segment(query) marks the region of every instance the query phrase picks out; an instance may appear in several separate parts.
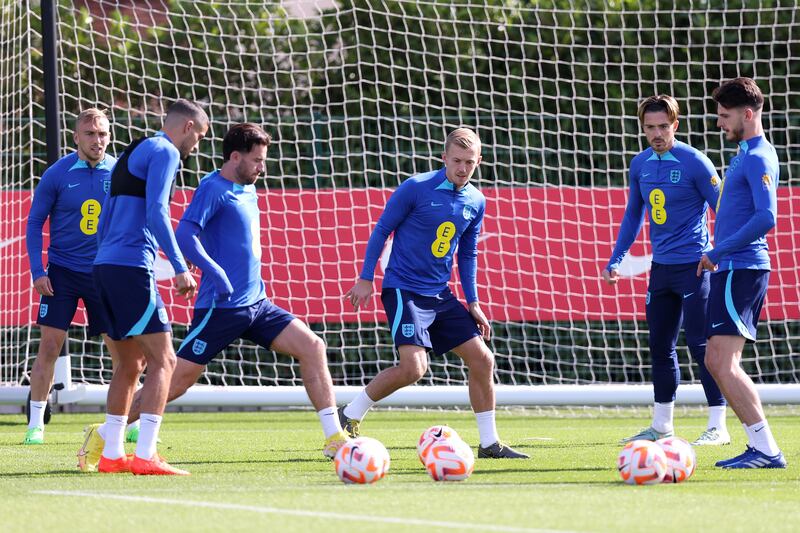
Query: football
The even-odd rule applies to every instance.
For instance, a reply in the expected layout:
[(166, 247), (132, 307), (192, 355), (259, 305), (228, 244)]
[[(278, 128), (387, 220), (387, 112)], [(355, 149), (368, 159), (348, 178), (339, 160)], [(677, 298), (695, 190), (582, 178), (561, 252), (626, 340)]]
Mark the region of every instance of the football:
[(647, 485), (661, 483), (667, 471), (667, 460), (664, 452), (660, 446), (654, 442), (643, 440), (636, 440), (629, 443), (623, 448), (618, 457), (618, 470), (624, 482), (633, 485)]
[(375, 439), (367, 437), (361, 437), (353, 440), (349, 440), (338, 450), (334, 460), (334, 466), (337, 474), (342, 482), (346, 484), (367, 484), (374, 483), (384, 477), (389, 470), (390, 462), (390, 455), (382, 443)]
[(422, 464), (425, 465), (427, 455), (432, 444), (440, 440), (455, 439), (461, 440), (455, 430), (445, 425), (435, 425), (425, 430), (421, 435), (417, 444), (417, 450), (418, 456)]
[(678, 437), (669, 437), (655, 441), (663, 449), (667, 462), (667, 470), (664, 477), (663, 482), (668, 483), (678, 483), (686, 480), (690, 478), (694, 472), (696, 467), (696, 457), (695, 452), (690, 443), (685, 440)]
[(428, 473), (434, 481), (459, 481), (467, 479), (473, 471), (475, 462), (474, 455), (469, 445), (459, 438), (451, 438), (434, 441), (428, 448), (425, 462), (425, 466)]

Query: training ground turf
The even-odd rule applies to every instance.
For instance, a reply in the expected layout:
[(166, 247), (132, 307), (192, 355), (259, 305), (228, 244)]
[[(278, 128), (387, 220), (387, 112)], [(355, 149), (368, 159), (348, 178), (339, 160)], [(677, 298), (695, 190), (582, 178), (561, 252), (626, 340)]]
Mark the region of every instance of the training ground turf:
[[(744, 451), (745, 434), (730, 410), (728, 419), (734, 445), (697, 449), (698, 469), (692, 478), (683, 484), (636, 487), (622, 484), (615, 469), (620, 440), (650, 423), (648, 410), (504, 411), (497, 414), (502, 439), (533, 456), (530, 460), (477, 460), (474, 474), (465, 482), (437, 483), (428, 478), (417, 457), (415, 447), (419, 434), (431, 424), (449, 424), (475, 449), (477, 431), (472, 413), (451, 411), (376, 411), (366, 417), (362, 432), (383, 442), (392, 456), (389, 475), (373, 486), (344, 486), (337, 478), (331, 462), (321, 456), (323, 440), (316, 415), (310, 411), (230, 413), (167, 413), (162, 427), (160, 451), (173, 465), (192, 471), (189, 478), (78, 473), (75, 454), (82, 441), (82, 427), (102, 420), (102, 415), (54, 413), (43, 446), (21, 446), (25, 428), (23, 415), (0, 415), (0, 530), (5, 532), (72, 531), (98, 532), (257, 531), (450, 531), (729, 531), (758, 532), (797, 531), (800, 526), (800, 419), (797, 408), (775, 408), (768, 410), (769, 421), (790, 465), (787, 470), (724, 471), (713, 467), (714, 462)], [(693, 410), (676, 417), (676, 434), (692, 441), (706, 426), (701, 410)]]

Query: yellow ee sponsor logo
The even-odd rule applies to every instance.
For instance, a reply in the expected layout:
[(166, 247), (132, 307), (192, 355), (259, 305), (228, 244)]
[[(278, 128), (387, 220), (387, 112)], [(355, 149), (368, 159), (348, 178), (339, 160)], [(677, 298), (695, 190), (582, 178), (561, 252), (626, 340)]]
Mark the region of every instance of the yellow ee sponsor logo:
[(651, 191), (649, 195), (649, 199), (651, 206), (651, 221), (656, 224), (660, 225), (665, 223), (667, 219), (667, 213), (665, 208), (666, 198), (664, 192), (660, 189), (656, 188)]
[(97, 233), (99, 218), (101, 210), (101, 205), (96, 199), (89, 199), (84, 202), (81, 207), (81, 213), (82, 217), (80, 223), (80, 228), (83, 233), (87, 235), (93, 235)]
[(434, 256), (438, 258), (445, 257), (451, 248), (451, 242), (456, 233), (456, 227), (452, 222), (446, 221), (438, 226), (436, 233), (437, 238), (431, 245), (431, 251)]

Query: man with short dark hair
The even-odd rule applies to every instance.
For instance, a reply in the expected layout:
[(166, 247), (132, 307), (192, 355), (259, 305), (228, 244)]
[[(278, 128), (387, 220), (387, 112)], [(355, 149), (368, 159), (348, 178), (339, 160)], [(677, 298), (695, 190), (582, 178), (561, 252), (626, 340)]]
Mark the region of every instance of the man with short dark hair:
[[(260, 213), (255, 182), (265, 172), (266, 156), (271, 137), (258, 125), (246, 123), (232, 126), (223, 139), (223, 166), (202, 179), (177, 228), (176, 236), (183, 253), (203, 272), (190, 330), (178, 351), (177, 365), (170, 384), (168, 401), (180, 397), (195, 383), (210, 361), (237, 338), (245, 338), (267, 349), (290, 355), (299, 361), (302, 378), (308, 395), (319, 417), (326, 440), (322, 452), (331, 459), (347, 439), (338, 420), (331, 376), (328, 370), (325, 343), (301, 321), (269, 300), (261, 273)], [(131, 410), (131, 419), (137, 418), (143, 396), (137, 392)]]
[[(176, 243), (169, 217), (169, 206), (181, 160), (187, 158), (205, 135), (209, 127), (208, 115), (197, 104), (181, 98), (168, 108), (162, 129), (153, 136), (134, 141), (121, 156), (113, 171), (109, 196), (103, 207), (98, 233), (99, 247), (93, 273), (110, 320), (109, 336), (118, 341), (120, 359), (108, 390), (106, 423), (87, 427), (85, 441), (78, 453), (80, 469), (107, 473), (124, 472), (146, 475), (188, 475), (188, 472), (172, 467), (155, 450), (175, 359), (170, 322), (156, 285), (153, 266), (158, 247), (162, 250), (174, 269), (177, 293), (191, 299), (197, 286)], [(146, 364), (147, 372), (142, 389), (142, 415), (136, 451), (132, 460), (126, 456), (123, 445), (124, 433), (129, 407), (141, 373)]]
[(779, 162), (775, 148), (765, 139), (762, 123), (763, 95), (753, 79), (741, 77), (724, 82), (711, 95), (717, 105), (717, 126), (725, 132), (727, 140), (738, 143), (739, 151), (731, 160), (721, 187), (714, 232), (715, 247), (703, 255), (697, 267), (698, 278), (705, 270), (712, 271), (706, 332), (708, 339), (706, 364), (747, 433), (749, 443), (744, 453), (730, 459), (717, 462), (716, 466), (729, 469), (758, 468), (786, 468), (787, 463), (773, 436), (765, 417), (759, 396), (752, 380), (740, 366), (741, 357), (745, 342), (754, 342), (760, 313), (765, 299), (771, 266), (766, 235), (777, 223), (777, 184), (779, 177)]

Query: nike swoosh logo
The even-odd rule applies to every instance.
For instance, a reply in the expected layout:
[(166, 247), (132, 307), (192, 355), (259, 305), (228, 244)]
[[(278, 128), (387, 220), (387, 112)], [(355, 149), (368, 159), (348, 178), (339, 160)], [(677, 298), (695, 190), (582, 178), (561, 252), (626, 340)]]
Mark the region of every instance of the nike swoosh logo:
[(68, 184), (68, 188), (71, 188), (69, 189), (79, 186), (79, 183), (75, 183), (77, 184)]
[(712, 324), (712, 329), (715, 328), (716, 328), (724, 324), (726, 322), (721, 322), (723, 323), (716, 323)]
[(443, 206), (443, 203), (439, 203), (431, 202), (431, 207), (436, 207)]
[(753, 432), (759, 432), (764, 429), (763, 425), (761, 428), (753, 430), (755, 431)]
[(650, 175), (650, 173), (644, 173), (639, 176), (642, 178), (646, 177)]
[(683, 299), (687, 299), (688, 298), (694, 294), (694, 292), (690, 292), (692, 293), (684, 294), (683, 295)]
[(1, 241), (0, 242), (0, 249), (4, 248), (24, 239), (24, 235), (19, 237), (13, 238), (7, 240)]

